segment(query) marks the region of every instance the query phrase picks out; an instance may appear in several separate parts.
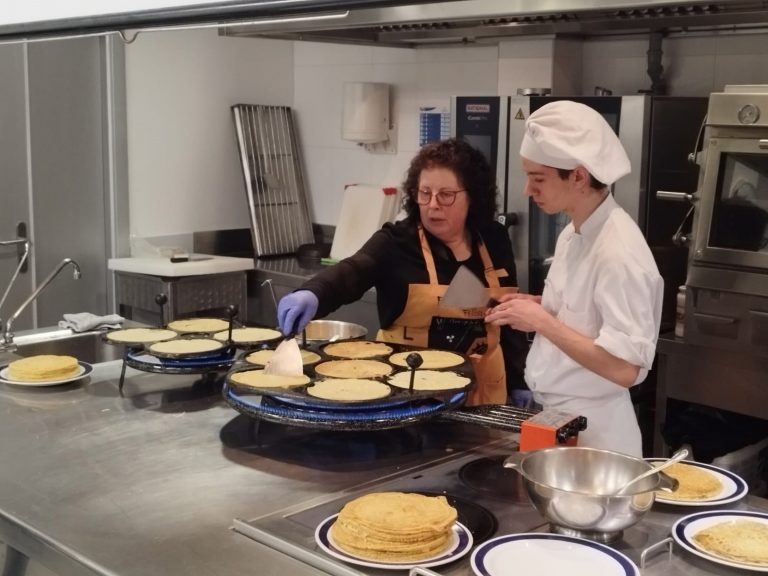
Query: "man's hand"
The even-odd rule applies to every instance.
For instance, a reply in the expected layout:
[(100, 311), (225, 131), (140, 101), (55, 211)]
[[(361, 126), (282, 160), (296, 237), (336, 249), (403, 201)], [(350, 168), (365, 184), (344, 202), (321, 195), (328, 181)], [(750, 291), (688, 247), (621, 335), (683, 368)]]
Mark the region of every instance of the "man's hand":
[(514, 329), (525, 332), (537, 332), (554, 319), (540, 304), (540, 297), (522, 294), (510, 294), (502, 297), (501, 302), (487, 313), (485, 321), (496, 326), (508, 325)]

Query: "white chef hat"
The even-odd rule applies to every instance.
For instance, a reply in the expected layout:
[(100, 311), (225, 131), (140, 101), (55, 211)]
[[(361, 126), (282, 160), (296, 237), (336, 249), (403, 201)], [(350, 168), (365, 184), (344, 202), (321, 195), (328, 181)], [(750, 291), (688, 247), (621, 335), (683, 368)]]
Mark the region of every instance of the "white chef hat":
[(605, 184), (609, 185), (631, 172), (631, 166), (625, 150), (611, 127), (599, 113), (589, 106), (567, 100), (562, 100), (546, 104), (530, 115), (526, 122), (526, 129), (520, 150), (520, 155), (528, 160), (551, 167), (571, 170), (580, 165), (584, 166), (596, 179)]

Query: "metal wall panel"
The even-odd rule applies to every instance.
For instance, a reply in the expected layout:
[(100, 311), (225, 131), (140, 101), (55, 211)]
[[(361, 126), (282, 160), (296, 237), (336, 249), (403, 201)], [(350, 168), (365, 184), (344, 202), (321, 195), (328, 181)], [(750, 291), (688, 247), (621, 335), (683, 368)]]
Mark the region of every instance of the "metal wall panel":
[(87, 38), (34, 44), (29, 45), (30, 150), (33, 181), (33, 224), (35, 264), (38, 281), (45, 278), (64, 257), (71, 257), (79, 263), (83, 272), (81, 280), (74, 281), (70, 269), (64, 270), (38, 297), (38, 326), (54, 325), (65, 313), (90, 312), (104, 315), (107, 311), (107, 274), (106, 265), (108, 240), (103, 157), (104, 135), (104, 105), (102, 95), (102, 55), (100, 39)]
[[(28, 195), (26, 112), (25, 66), (25, 49), (22, 45), (0, 46), (0, 202), (0, 241), (16, 239), (16, 227), (19, 222), (30, 223)], [(27, 272), (19, 275), (0, 313), (0, 318), (6, 320), (18, 307), (31, 291), (31, 273), (28, 265)], [(17, 252), (15, 247), (2, 247), (0, 251), (0, 297), (4, 294), (17, 266)], [(17, 326), (30, 326), (32, 313), (28, 311), (17, 320)]]

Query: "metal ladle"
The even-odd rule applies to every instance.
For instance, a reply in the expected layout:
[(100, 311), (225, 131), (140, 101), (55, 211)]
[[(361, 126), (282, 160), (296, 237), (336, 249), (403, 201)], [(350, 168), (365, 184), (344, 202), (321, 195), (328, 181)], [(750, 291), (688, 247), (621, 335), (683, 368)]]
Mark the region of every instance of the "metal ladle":
[(684, 459), (688, 456), (689, 452), (686, 448), (682, 448), (675, 453), (667, 460), (659, 465), (655, 466), (632, 479), (616, 491), (613, 495), (619, 495), (625, 491), (631, 485), (642, 479), (657, 473), (678, 462)]

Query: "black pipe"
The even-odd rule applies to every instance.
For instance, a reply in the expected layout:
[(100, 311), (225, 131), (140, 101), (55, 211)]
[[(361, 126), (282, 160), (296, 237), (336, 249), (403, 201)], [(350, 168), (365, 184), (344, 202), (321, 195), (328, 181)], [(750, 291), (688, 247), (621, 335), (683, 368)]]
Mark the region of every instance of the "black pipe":
[(649, 36), (649, 47), (647, 53), (647, 73), (651, 80), (650, 94), (655, 95), (666, 95), (667, 91), (666, 80), (662, 77), (664, 69), (662, 63), (663, 49), (662, 51), (663, 32), (651, 32)]

